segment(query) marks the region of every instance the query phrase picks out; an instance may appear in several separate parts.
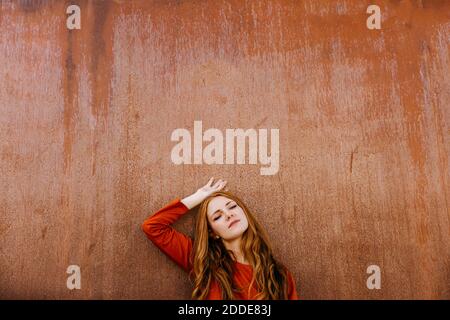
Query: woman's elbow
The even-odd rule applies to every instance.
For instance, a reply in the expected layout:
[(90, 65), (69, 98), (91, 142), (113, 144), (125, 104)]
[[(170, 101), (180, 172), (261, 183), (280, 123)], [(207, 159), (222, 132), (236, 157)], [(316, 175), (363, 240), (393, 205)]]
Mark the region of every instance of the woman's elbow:
[(142, 230), (147, 236), (152, 237), (156, 230), (155, 226), (152, 222), (151, 220), (146, 220), (142, 223), (141, 228)]

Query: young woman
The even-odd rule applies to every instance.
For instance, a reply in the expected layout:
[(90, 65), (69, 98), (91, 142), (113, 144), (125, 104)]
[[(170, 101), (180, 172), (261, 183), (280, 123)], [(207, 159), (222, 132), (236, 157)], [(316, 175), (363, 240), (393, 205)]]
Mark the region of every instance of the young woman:
[[(215, 178), (211, 178), (206, 185), (199, 189), (193, 194), (181, 200), (177, 198), (151, 216), (143, 223), (142, 228), (149, 239), (162, 251), (188, 273), (194, 285), (192, 299), (221, 299), (226, 300), (237, 299), (241, 300), (248, 299), (256, 300), (261, 299), (285, 299), (298, 300), (295, 283), (292, 275), (285, 266), (275, 259), (266, 233), (253, 215), (239, 198), (224, 189), (226, 181), (219, 180), (213, 183)], [(195, 240), (176, 230), (170, 226), (183, 215), (201, 203), (196, 221)]]

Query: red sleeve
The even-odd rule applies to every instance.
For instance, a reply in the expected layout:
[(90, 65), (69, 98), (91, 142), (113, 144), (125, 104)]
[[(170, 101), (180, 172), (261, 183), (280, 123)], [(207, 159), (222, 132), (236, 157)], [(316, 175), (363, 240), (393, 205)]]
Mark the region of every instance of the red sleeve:
[(295, 281), (292, 274), (289, 271), (288, 273), (289, 285), (288, 300), (299, 300), (296, 289), (296, 286)]
[(142, 225), (142, 228), (148, 238), (164, 253), (187, 272), (191, 271), (191, 264), (189, 259), (192, 249), (192, 239), (188, 236), (176, 230), (170, 226), (183, 215), (190, 210), (183, 204), (179, 198), (176, 198), (164, 207), (159, 210), (144, 221)]

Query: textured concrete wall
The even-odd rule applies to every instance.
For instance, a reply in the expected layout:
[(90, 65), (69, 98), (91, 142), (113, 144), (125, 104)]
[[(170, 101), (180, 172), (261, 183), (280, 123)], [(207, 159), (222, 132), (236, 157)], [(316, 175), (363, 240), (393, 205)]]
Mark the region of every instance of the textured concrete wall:
[[(393, 298), (450, 298), (449, 156), (450, 152), (450, 2), (445, 0), (337, 1), (0, 1), (0, 298), (125, 299), (189, 299), (191, 290), (186, 274), (147, 240), (140, 228), (142, 220), (174, 198), (189, 195), (213, 176), (229, 180), (229, 188), (245, 201), (268, 231), (278, 257), (292, 270), (301, 299), (332, 298), (388, 299)], [(253, 128), (279, 128), (280, 169), (275, 175), (262, 176), (258, 164), (174, 165), (171, 160), (171, 133), (179, 127), (193, 131), (194, 120), (201, 120), (204, 129)], [(81, 10), (81, 30), (66, 29), (66, 7), (77, 3)], [(379, 4), (383, 21), (379, 31), (366, 28), (368, 5)], [(381, 290), (368, 290), (366, 267), (377, 264), (381, 269)], [(68, 290), (66, 284), (68, 265), (81, 267), (81, 290)], [(176, 229), (192, 235), (194, 211), (175, 224)]]

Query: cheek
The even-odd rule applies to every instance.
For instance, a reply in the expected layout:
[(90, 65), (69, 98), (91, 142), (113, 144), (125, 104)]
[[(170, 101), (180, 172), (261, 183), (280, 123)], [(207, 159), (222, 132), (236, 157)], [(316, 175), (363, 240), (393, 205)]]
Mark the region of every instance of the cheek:
[(243, 224), (245, 227), (246, 229), (248, 226), (248, 220), (245, 214), (243, 212), (242, 218)]
[(219, 219), (214, 222), (210, 224), (211, 229), (215, 232), (220, 234), (223, 233), (224, 230), (227, 229), (227, 225), (222, 220), (224, 219)]
[(240, 211), (240, 219), (243, 221), (248, 222), (247, 218), (244, 212), (242, 211)]

